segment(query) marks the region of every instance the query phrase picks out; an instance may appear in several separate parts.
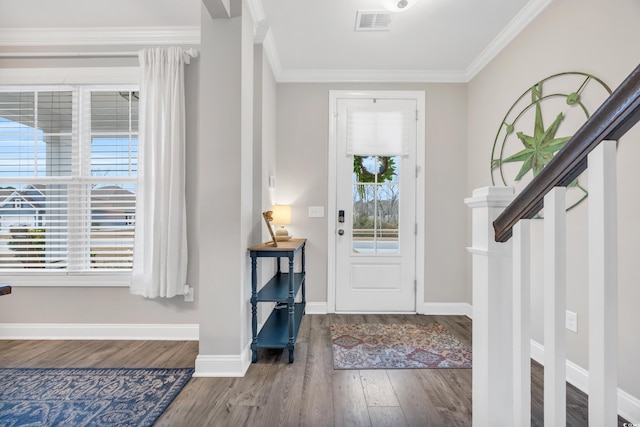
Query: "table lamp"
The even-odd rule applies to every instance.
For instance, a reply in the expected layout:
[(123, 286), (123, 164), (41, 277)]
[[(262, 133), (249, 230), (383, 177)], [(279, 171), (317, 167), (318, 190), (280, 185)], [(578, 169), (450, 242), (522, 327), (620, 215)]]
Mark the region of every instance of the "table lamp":
[(291, 206), (287, 205), (274, 205), (272, 208), (273, 223), (280, 226), (275, 233), (277, 242), (278, 241), (290, 240), (291, 236), (289, 236), (288, 232), (284, 227), (284, 225), (289, 225), (291, 222)]

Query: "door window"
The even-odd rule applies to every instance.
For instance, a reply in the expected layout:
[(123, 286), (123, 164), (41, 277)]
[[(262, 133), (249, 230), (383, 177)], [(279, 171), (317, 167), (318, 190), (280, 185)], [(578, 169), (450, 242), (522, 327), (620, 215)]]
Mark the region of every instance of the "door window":
[(399, 156), (362, 156), (354, 155), (353, 160), (353, 200), (352, 251), (355, 254), (376, 255), (381, 254), (387, 255), (399, 253), (400, 191), (400, 184), (399, 180), (401, 160)]

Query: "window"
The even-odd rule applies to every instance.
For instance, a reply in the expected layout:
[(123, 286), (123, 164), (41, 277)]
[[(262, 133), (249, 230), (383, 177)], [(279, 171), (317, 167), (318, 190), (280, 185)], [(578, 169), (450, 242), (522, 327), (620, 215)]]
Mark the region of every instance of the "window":
[(62, 274), (104, 272), (129, 272), (132, 266), (138, 148), (138, 87), (58, 86), (54, 87), (21, 87), (17, 89), (0, 88), (0, 271), (6, 274)]

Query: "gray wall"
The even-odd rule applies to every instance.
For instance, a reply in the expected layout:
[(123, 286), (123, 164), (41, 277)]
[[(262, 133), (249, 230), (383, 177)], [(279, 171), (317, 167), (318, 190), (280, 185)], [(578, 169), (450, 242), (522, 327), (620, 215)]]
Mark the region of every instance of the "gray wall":
[[(425, 228), (425, 260), (418, 260), (417, 266), (424, 269), (425, 285), (425, 302), (470, 302), (471, 295), (464, 266), (467, 259), (465, 247), (466, 215), (462, 202), (466, 192), (466, 84), (315, 84), (279, 83), (277, 91), (277, 202), (292, 204), (292, 224), (288, 227), (290, 234), (307, 238), (307, 298), (309, 302), (327, 303), (327, 226), (328, 186), (329, 90), (419, 90), (425, 92), (426, 104), (425, 171), (424, 175), (426, 192), (425, 217), (419, 220)], [(308, 218), (308, 206), (325, 206), (325, 218)]]
[[(640, 3), (635, 0), (556, 0), (486, 67), (470, 82), (468, 96), (469, 114), (468, 179), (467, 195), (475, 188), (491, 185), (489, 161), (493, 141), (502, 118), (515, 99), (534, 83), (552, 74), (567, 71), (583, 71), (598, 76), (614, 89), (638, 64), (638, 48), (640, 40), (637, 24), (640, 17)], [(636, 329), (640, 322), (640, 311), (637, 307), (640, 299), (640, 275), (637, 265), (637, 243), (640, 236), (640, 225), (637, 214), (640, 207), (636, 196), (638, 178), (637, 160), (640, 153), (640, 126), (636, 127), (621, 140), (618, 151), (619, 173), (619, 333), (619, 387), (635, 396), (640, 396), (640, 371), (637, 367), (637, 355), (640, 350), (640, 337)], [(578, 333), (566, 332), (568, 359), (587, 369), (588, 299), (586, 284), (586, 217), (587, 201), (569, 212), (567, 219), (569, 238), (567, 308), (578, 313)], [(532, 329), (534, 339), (543, 344), (542, 271), (542, 223), (538, 222), (533, 224), (533, 252), (537, 257), (532, 273)]]

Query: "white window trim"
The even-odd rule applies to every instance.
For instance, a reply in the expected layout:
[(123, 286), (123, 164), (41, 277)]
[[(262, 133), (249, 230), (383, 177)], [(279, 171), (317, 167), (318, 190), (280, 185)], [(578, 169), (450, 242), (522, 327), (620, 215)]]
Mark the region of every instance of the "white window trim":
[(99, 272), (44, 272), (41, 274), (35, 274), (31, 272), (23, 274), (15, 274), (14, 272), (2, 275), (2, 283), (17, 287), (129, 287), (131, 283), (131, 272), (112, 272), (106, 273), (103, 271)]
[[(120, 89), (139, 90), (139, 67), (86, 67), (78, 68), (70, 67), (68, 68), (18, 68), (0, 69), (1, 90), (6, 91), (27, 89), (32, 90), (34, 85), (40, 85), (39, 89), (44, 89), (44, 85), (53, 86), (59, 89), (61, 85), (72, 85), (95, 86), (94, 89), (103, 89), (108, 90), (110, 85), (114, 88)], [(71, 272), (67, 271), (55, 272), (50, 271), (38, 273), (32, 272), (17, 274), (13, 271), (2, 275), (2, 283), (8, 283), (16, 287), (129, 287), (131, 282), (131, 271), (123, 272)]]

